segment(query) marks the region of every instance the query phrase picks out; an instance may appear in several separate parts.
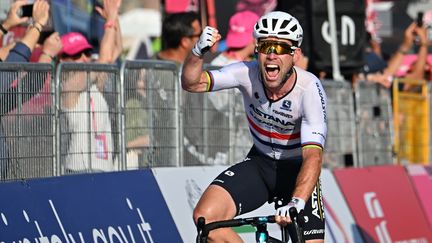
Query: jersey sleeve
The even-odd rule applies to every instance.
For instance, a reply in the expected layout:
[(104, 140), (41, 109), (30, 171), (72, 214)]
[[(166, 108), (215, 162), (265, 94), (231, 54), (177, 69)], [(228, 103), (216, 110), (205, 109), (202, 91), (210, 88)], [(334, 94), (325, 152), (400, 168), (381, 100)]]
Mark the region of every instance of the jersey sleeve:
[(301, 142), (303, 147), (309, 145), (316, 145), (324, 148), (327, 131), (327, 121), (326, 114), (327, 102), (327, 98), (321, 82), (314, 76), (315, 81), (311, 82), (308, 86), (303, 96), (303, 114), (301, 126)]
[(237, 74), (242, 70), (244, 65), (241, 63), (235, 63), (226, 66), (220, 69), (216, 70), (207, 71), (209, 84), (208, 87), (208, 91), (215, 91), (232, 88), (238, 88), (240, 85)]

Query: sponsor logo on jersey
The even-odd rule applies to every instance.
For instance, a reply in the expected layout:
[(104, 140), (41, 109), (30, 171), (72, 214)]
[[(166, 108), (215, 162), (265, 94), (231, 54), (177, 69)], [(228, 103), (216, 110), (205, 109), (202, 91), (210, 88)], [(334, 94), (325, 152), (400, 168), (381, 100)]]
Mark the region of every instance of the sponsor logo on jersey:
[(304, 231), (304, 235), (308, 235), (319, 234), (324, 234), (324, 229), (314, 229), (310, 230)]
[(293, 116), (289, 114), (276, 110), (273, 110), (274, 113), (285, 117), (288, 118), (293, 118)]
[(291, 106), (292, 102), (289, 100), (284, 100), (281, 107), (280, 108), (280, 109), (289, 111), (293, 111), (291, 110)]
[(235, 175), (235, 173), (229, 170), (228, 170), (224, 172), (224, 174), (231, 177)]
[(311, 198), (312, 214), (318, 218), (318, 219), (322, 220), (325, 218), (324, 213), (322, 201), (322, 194), (321, 190), (320, 181), (318, 181), (316, 185), (315, 189), (312, 194)]
[(317, 132), (312, 132), (312, 134), (321, 136), (322, 137), (325, 139), (326, 138), (323, 133)]
[(270, 126), (274, 126), (276, 128), (287, 131), (294, 130), (295, 126), (295, 124), (291, 122), (272, 115), (270, 115), (257, 108), (252, 104), (249, 105), (250, 109), (251, 107), (250, 113), (256, 120), (260, 122)]
[(320, 98), (323, 112), (324, 119), (325, 123), (327, 121), (326, 112), (326, 105), (324, 97), (324, 95), (319, 84), (317, 82), (316, 84)]

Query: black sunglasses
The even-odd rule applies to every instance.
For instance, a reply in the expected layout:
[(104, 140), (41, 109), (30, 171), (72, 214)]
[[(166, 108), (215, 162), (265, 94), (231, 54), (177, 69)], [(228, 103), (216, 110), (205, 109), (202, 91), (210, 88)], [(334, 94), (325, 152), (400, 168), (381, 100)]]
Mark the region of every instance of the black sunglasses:
[(64, 53), (61, 57), (64, 58), (68, 58), (74, 60), (78, 60), (83, 54), (87, 57), (90, 57), (92, 53), (91, 50), (92, 49), (88, 49), (84, 50), (73, 55), (69, 55)]

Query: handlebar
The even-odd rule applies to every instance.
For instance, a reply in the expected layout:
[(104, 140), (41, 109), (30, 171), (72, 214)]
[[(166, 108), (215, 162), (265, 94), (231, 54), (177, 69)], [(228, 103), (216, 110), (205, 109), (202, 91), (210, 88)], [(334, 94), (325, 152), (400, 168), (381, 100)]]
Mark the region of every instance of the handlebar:
[[(210, 232), (210, 231), (221, 228), (230, 227), (237, 227), (246, 225), (250, 225), (255, 227), (258, 229), (264, 229), (267, 235), (266, 226), (267, 223), (276, 223), (274, 214), (269, 216), (263, 216), (244, 218), (239, 218), (227, 220), (217, 221), (206, 224), (204, 216), (199, 218), (197, 224), (198, 235), (197, 236), (197, 243), (207, 242), (207, 238)], [(292, 236), (293, 242), (304, 243), (303, 230), (305, 222), (302, 210), (299, 214), (294, 207), (289, 210), (290, 217), (292, 221), (294, 229), (296, 235)], [(288, 242), (290, 233), (288, 232), (286, 227), (282, 227), (282, 242)]]
[[(245, 225), (249, 225), (256, 226), (261, 224), (274, 223), (275, 223), (275, 218), (274, 214), (269, 216), (250, 217), (248, 218), (240, 218), (228, 220), (218, 221), (206, 224), (204, 224), (202, 228), (201, 227), (202, 232), (209, 232), (212, 230), (220, 228), (229, 227), (237, 227)], [(197, 220), (200, 221), (205, 220), (203, 219), (205, 218), (201, 217)], [(200, 224), (199, 222), (198, 225)]]
[(231, 227), (237, 227), (246, 225), (250, 225), (255, 227), (269, 223), (276, 223), (274, 214), (269, 216), (262, 216), (245, 218), (241, 218), (226, 220), (218, 221), (205, 224), (205, 220), (203, 216), (198, 219), (197, 227), (198, 233), (197, 242), (199, 243), (203, 241), (206, 242), (209, 232), (216, 229), (220, 228)]

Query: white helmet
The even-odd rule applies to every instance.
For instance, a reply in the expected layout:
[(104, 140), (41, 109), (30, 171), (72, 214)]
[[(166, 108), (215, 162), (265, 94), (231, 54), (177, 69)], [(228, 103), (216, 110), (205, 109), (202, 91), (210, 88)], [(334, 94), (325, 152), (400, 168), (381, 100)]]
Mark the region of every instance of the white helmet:
[(297, 19), (287, 13), (280, 11), (274, 11), (268, 13), (260, 18), (255, 25), (254, 30), (254, 36), (256, 39), (268, 37), (272, 36), (278, 38), (291, 40), (297, 42), (296, 46), (298, 47), (301, 45), (303, 36), (303, 31)]

